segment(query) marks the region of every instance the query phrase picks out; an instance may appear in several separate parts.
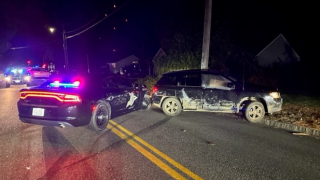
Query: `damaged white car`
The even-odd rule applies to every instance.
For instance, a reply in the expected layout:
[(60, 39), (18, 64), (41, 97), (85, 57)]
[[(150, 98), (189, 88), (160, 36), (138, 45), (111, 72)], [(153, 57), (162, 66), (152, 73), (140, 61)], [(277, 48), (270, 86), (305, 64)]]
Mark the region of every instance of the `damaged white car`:
[(210, 112), (233, 113), (243, 112), (246, 119), (251, 122), (256, 123), (262, 120), (266, 113), (271, 114), (275, 112), (281, 111), (283, 102), (278, 89), (255, 84), (244, 84), (239, 82), (228, 76), (221, 73), (209, 70), (202, 70), (190, 70), (176, 71), (163, 74), (159, 81), (154, 85), (152, 95), (152, 101), (153, 105), (162, 109), (164, 113), (170, 116), (176, 116), (182, 111), (197, 111)]

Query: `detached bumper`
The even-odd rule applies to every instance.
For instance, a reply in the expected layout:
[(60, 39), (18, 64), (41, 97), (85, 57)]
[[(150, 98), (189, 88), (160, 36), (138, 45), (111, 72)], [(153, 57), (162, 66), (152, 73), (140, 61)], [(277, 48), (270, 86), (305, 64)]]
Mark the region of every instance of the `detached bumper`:
[(278, 99), (273, 99), (268, 101), (267, 103), (268, 113), (272, 114), (272, 113), (281, 111), (282, 110), (283, 100), (282, 98), (276, 98)]

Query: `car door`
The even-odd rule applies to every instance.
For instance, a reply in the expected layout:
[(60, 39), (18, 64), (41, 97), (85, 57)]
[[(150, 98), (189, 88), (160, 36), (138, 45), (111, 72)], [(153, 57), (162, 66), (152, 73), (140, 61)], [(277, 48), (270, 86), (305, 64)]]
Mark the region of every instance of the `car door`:
[(127, 109), (128, 109), (132, 108), (134, 103), (137, 98), (133, 93), (134, 89), (134, 88), (131, 82), (126, 79), (122, 77), (117, 77), (111, 76), (113, 77), (108, 77), (103, 80), (103, 88), (106, 89), (106, 99), (110, 104), (111, 108), (112, 116), (115, 115), (116, 116), (125, 113)]
[(202, 96), (201, 77), (201, 73), (191, 72), (185, 72), (187, 73), (182, 73), (178, 76), (177, 93), (179, 98), (181, 99), (183, 108), (185, 110), (193, 110), (202, 109), (202, 100), (201, 102)]
[(232, 81), (222, 75), (218, 74), (202, 74), (202, 78), (203, 98), (203, 109), (211, 111), (233, 112), (235, 105), (236, 95)]

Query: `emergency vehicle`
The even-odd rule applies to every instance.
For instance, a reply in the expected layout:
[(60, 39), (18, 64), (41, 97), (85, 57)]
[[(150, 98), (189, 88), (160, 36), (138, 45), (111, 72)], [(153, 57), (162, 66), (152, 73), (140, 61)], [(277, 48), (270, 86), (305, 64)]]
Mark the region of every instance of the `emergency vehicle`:
[(16, 68), (18, 67), (14, 67), (12, 68), (8, 68), (6, 69), (4, 74), (6, 83), (6, 87), (8, 88), (13, 84), (25, 84), (28, 78), (28, 68), (26, 67), (22, 67)]

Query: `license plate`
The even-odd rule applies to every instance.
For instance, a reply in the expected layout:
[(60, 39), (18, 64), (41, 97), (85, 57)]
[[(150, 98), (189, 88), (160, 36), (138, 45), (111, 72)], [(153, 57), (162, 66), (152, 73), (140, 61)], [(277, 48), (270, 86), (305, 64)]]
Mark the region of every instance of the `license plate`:
[(44, 109), (42, 108), (33, 108), (32, 113), (33, 116), (44, 116)]
[(20, 80), (15, 80), (14, 82), (16, 83), (20, 83), (22, 81)]

